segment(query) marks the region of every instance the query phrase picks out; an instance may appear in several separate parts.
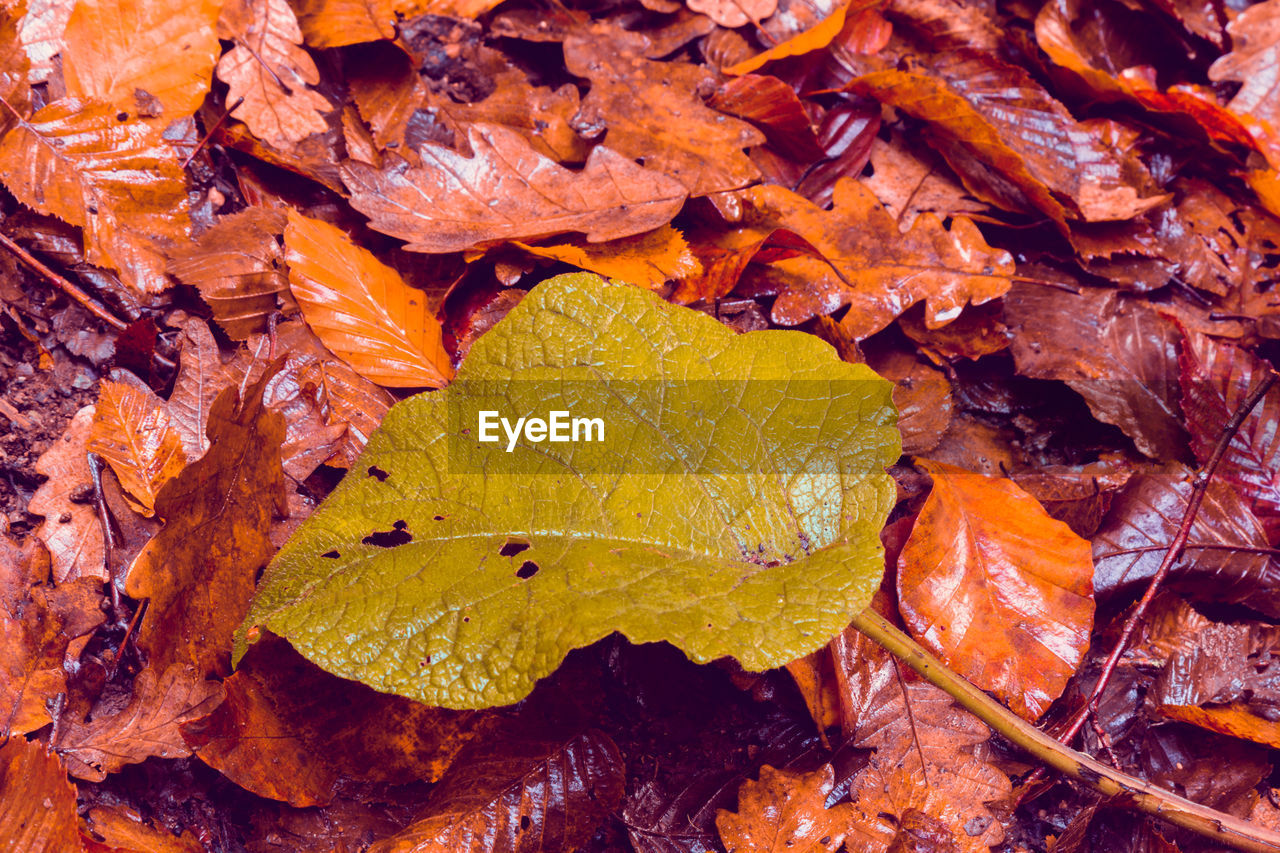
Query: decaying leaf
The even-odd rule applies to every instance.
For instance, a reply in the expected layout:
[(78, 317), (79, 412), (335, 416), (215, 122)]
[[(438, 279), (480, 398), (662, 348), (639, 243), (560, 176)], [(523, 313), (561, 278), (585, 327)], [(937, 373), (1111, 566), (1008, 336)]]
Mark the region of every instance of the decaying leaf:
[(61, 583), (83, 577), (107, 580), (102, 530), (93, 505), (72, 500), (73, 496), (91, 486), (91, 476), (86, 457), (94, 416), (94, 407), (88, 406), (78, 411), (62, 435), (36, 462), (35, 471), (48, 478), (32, 497), (28, 508), (31, 513), (46, 517), (35, 533), (48, 547), (52, 560), (54, 581)]
[[(829, 212), (778, 186), (762, 186), (746, 191), (754, 224), (785, 228), (803, 237), (819, 251), (826, 261), (806, 256), (770, 263), (763, 276), (783, 290), (773, 308), (773, 320), (788, 326), (850, 305), (843, 322), (852, 338), (861, 339), (879, 330), (916, 302), (926, 301), (926, 323), (931, 329), (957, 317), (967, 303), (979, 304), (1007, 292), (1014, 267), (1009, 253), (989, 247), (973, 223), (962, 217), (954, 217), (948, 230), (934, 215), (921, 214), (905, 236), (867, 188), (848, 178), (835, 184), (835, 208)], [(849, 221), (860, 222), (860, 228), (848, 228)]]
[(188, 462), (200, 458), (209, 446), (206, 429), (212, 404), (219, 394), (232, 383), (231, 377), (222, 365), (218, 345), (209, 327), (203, 320), (193, 318), (184, 326), (180, 342), (179, 370), (168, 405), (171, 418), (179, 432)]
[(295, 5), (299, 29), (306, 43), (316, 48), (330, 48), (394, 38), (396, 34), (394, 25), (395, 13), (393, 0), (306, 0)]
[(1232, 111), (1269, 123), (1274, 127), (1280, 127), (1280, 6), (1280, 0), (1265, 0), (1242, 11), (1228, 26), (1232, 41), (1233, 50), (1215, 61), (1209, 70), (1209, 77), (1216, 81), (1230, 80), (1243, 84), (1228, 105)]
[(381, 171), (357, 161), (343, 166), (343, 179), (352, 193), (352, 205), (370, 217), (370, 227), (407, 241), (410, 251), (433, 252), (459, 251), (498, 240), (526, 240), (568, 232), (582, 232), (592, 242), (621, 238), (657, 228), (672, 220), (687, 196), (682, 184), (656, 171), (642, 167), (607, 148), (595, 147), (580, 173), (559, 166), (538, 153), (516, 132), (497, 125), (472, 125), (467, 139), (476, 156), (469, 159), (446, 147), (427, 144), (418, 150), (423, 166), (414, 168), (402, 160)]
[(86, 843), (87, 853), (117, 853), (121, 851), (144, 851), (148, 853), (205, 853), (205, 849), (189, 829), (176, 836), (166, 828), (151, 825), (135, 810), (127, 806), (94, 806), (84, 816), (84, 826), (90, 838)]
[(29, 742), (24, 737), (11, 737), (0, 748), (0, 836), (10, 850), (26, 853), (73, 853), (83, 850), (78, 830), (76, 815), (76, 789), (68, 782), (66, 772), (60, 762), (37, 741)]
[(168, 410), (163, 401), (133, 385), (105, 380), (100, 387), (88, 450), (99, 454), (111, 467), (139, 511), (147, 517), (153, 516), (157, 492), (165, 483), (180, 472), (187, 461), (178, 431), (172, 424)]
[(844, 803), (828, 809), (824, 803), (834, 784), (834, 772), (830, 764), (810, 773), (793, 773), (766, 766), (761, 769), (758, 781), (747, 781), (738, 790), (738, 812), (719, 811), (716, 822), (722, 841), (728, 853), (830, 853), (841, 847), (854, 809), (852, 804)]
[(454, 370), (443, 344), (439, 322), (428, 308), (424, 292), (406, 285), (398, 273), (355, 244), (338, 228), (290, 210), (284, 235), (291, 290), (307, 322), (329, 349), (370, 380), (389, 387), (439, 387), (447, 383)]
[(199, 107), (210, 87), (211, 77), (219, 48), (215, 31), (220, 5), (216, 0), (200, 0), (194, 3), (157, 0), (123, 3), (113, 0), (77, 0), (66, 28), (62, 64), (69, 96), (101, 101), (129, 114), (156, 117), (153, 109), (140, 92), (160, 102), (165, 123), (190, 115)]
[(230, 105), (244, 97), (244, 102), (232, 112), (232, 116), (244, 122), (253, 134), (274, 147), (286, 149), (310, 135), (325, 132), (328, 127), (325, 117), (333, 106), (311, 86), (320, 82), (319, 72), (313, 60), (301, 47), (302, 35), (293, 9), (283, 0), (228, 0), (222, 9), (218, 25), (218, 36), (235, 42), (235, 47), (223, 55), (217, 66), (217, 77), (229, 86), (227, 100)]
[(724, 69), (726, 74), (739, 75), (750, 73), (773, 61), (806, 54), (824, 48), (838, 35), (845, 24), (850, 2), (844, 2), (835, 6), (831, 13), (806, 30), (795, 34), (755, 56)]
[(695, 12), (705, 14), (722, 27), (731, 28), (739, 27), (749, 24), (757, 24), (774, 13), (778, 5), (777, 0), (747, 0), (743, 2), (736, 0), (686, 0), (688, 8)]
[[(736, 335), (707, 316), (669, 305), (640, 288), (572, 274), (542, 284), (477, 341), (449, 389), (410, 398), (391, 410), (355, 469), (272, 562), (245, 626), (263, 626), (333, 673), (448, 708), (477, 707), (519, 699), (569, 651), (619, 629), (636, 642), (670, 639), (698, 661), (733, 654), (749, 669), (780, 665), (819, 645), (867, 601), (883, 567), (877, 530), (893, 489), (882, 469), (900, 453), (885, 382), (861, 365), (841, 363), (826, 343), (787, 331)], [(602, 441), (548, 444), (526, 439), (506, 446), (478, 441), (478, 411), (543, 412), (564, 406), (608, 421)]]
[(547, 853), (573, 850), (589, 839), (601, 821), (621, 802), (624, 785), (624, 767), (616, 746), (604, 733), (595, 730), (556, 741), (501, 737), (468, 748), (432, 792), (424, 816), (394, 836), (371, 845), (368, 853), (451, 853), (462, 850), (490, 853), (513, 850)]
[(702, 273), (702, 266), (691, 250), (680, 231), (668, 225), (645, 234), (599, 243), (592, 243), (580, 240), (568, 243), (536, 246), (517, 242), (518, 246), (535, 255), (562, 261), (606, 277), (627, 281), (655, 290), (672, 280), (690, 278)]
[(898, 560), (898, 587), (902, 614), (913, 635), (976, 685), (995, 693), (1024, 718), (1035, 721), (1059, 695), (1088, 650), (1093, 620), (1092, 580), (1093, 564), (1089, 543), (1046, 514), (1038, 503), (1009, 480), (994, 480), (938, 462), (917, 462), (933, 478), (933, 487)]

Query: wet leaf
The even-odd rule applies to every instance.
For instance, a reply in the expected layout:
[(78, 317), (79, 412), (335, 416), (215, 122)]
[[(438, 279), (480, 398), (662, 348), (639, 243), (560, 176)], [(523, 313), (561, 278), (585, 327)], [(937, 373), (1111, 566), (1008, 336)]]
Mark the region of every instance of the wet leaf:
[(976, 685), (993, 692), (1024, 718), (1036, 720), (1059, 695), (1087, 651), (1093, 619), (1092, 583), (1093, 563), (1088, 542), (1075, 535), (1066, 525), (1049, 517), (1038, 503), (1009, 480), (994, 480), (947, 465), (923, 460), (917, 463), (933, 478), (933, 487), (898, 561), (898, 587), (902, 614), (913, 635)]
[(100, 386), (88, 450), (99, 454), (110, 466), (142, 515), (149, 517), (154, 514), (156, 495), (165, 483), (180, 472), (187, 462), (178, 431), (172, 424), (168, 409), (160, 399), (131, 385), (105, 380)]
[(0, 179), (23, 204), (83, 228), (86, 261), (117, 270), (128, 285), (141, 293), (158, 294), (171, 285), (164, 275), (163, 246), (186, 239), (190, 229), (185, 182), (175, 152), (162, 137), (163, 123), (142, 120), (107, 103), (67, 98), (51, 103), (20, 123), (0, 140)]
[(853, 0), (836, 5), (830, 14), (811, 27), (777, 44), (762, 53), (724, 69), (726, 74), (735, 75), (747, 74), (757, 70), (770, 62), (804, 54), (823, 49), (835, 39), (845, 24), (846, 17)]
[[(780, 187), (762, 186), (747, 191), (754, 225), (786, 228), (812, 243), (828, 263), (808, 256), (770, 263), (765, 276), (783, 290), (773, 308), (773, 321), (790, 326), (849, 305), (843, 322), (851, 337), (859, 340), (879, 330), (916, 302), (926, 302), (926, 326), (938, 327), (959, 315), (966, 303), (979, 304), (1007, 292), (1014, 267), (1009, 253), (989, 247), (970, 220), (956, 216), (948, 230), (934, 215), (921, 215), (905, 236), (867, 188), (850, 179), (841, 179), (835, 186), (835, 208), (829, 212)], [(849, 220), (863, 223), (859, 229), (847, 228)]]
[(696, 94), (699, 87), (711, 85), (712, 75), (702, 67), (680, 62), (657, 62), (644, 58), (648, 40), (614, 27), (599, 24), (575, 32), (564, 41), (565, 63), (570, 72), (591, 80), (591, 88), (582, 103), (577, 122), (580, 133), (586, 123), (607, 128), (604, 144), (612, 151), (643, 163), (646, 168), (678, 180), (694, 197), (744, 187), (760, 175), (742, 149), (765, 141), (762, 134), (746, 123), (709, 109)]
[(32, 496), (28, 509), (33, 514), (46, 517), (35, 533), (47, 546), (51, 555), (55, 582), (61, 583), (83, 577), (108, 581), (101, 526), (92, 504), (74, 501), (73, 497), (90, 487), (91, 476), (86, 457), (94, 415), (94, 407), (88, 406), (78, 411), (63, 434), (36, 462), (35, 471), (49, 478)]
[(216, 397), (232, 383), (232, 378), (223, 367), (217, 342), (207, 324), (199, 318), (191, 318), (184, 327), (180, 340), (179, 370), (168, 404), (171, 417), (180, 434), (187, 459), (191, 461), (200, 458), (209, 446), (206, 430), (210, 410)]
[(441, 387), (452, 377), (453, 368), (443, 344), (439, 322), (429, 309), (424, 292), (406, 285), (400, 275), (353, 242), (336, 226), (303, 216), (290, 209), (284, 236), (291, 290), (307, 322), (327, 347), (369, 380), (391, 387)]
[(103, 621), (101, 584), (89, 577), (57, 586), (49, 585), (50, 562), (48, 552), (40, 541), (32, 538), (21, 544), (0, 533), (0, 661), (0, 673), (0, 736), (18, 736), (38, 729), (52, 721), (48, 705), (67, 690), (63, 659), (70, 642), (93, 631)]
[[(638, 288), (577, 274), (556, 279), (536, 289), (475, 345), (449, 390), (414, 397), (394, 408), (351, 474), (293, 538), (268, 571), (246, 627), (262, 624), (332, 672), (433, 704), (474, 707), (518, 700), (571, 649), (620, 629), (637, 643), (667, 638), (701, 661), (732, 653), (749, 669), (779, 665), (821, 643), (863, 605), (881, 571), (877, 527), (892, 488), (880, 469), (899, 455), (886, 384), (863, 366), (842, 364), (826, 345), (806, 336), (774, 332), (737, 336), (705, 316), (673, 307)], [(506, 411), (545, 411), (548, 389), (572, 386), (576, 411), (617, 411), (619, 393), (633, 414), (609, 419), (607, 441), (553, 446), (524, 443), (511, 453), (456, 432), (463, 409), (486, 399)], [(716, 383), (727, 381), (754, 393), (732, 406)], [(410, 616), (415, 627), (393, 635), (383, 626)], [(784, 484), (762, 470), (778, 464), (793, 472)], [(575, 594), (575, 619), (569, 624), (558, 615)], [(811, 401), (794, 396), (799, 381), (812, 384)], [(357, 611), (339, 603), (355, 593), (366, 600)], [(815, 458), (806, 437), (819, 435), (823, 451)], [(651, 394), (685, 398), (688, 404), (663, 403)], [(705, 423), (716, 423), (717, 441), (706, 441)], [(715, 488), (701, 471), (723, 470)], [(683, 412), (694, 405), (705, 413), (691, 421)], [(723, 519), (706, 528), (692, 519)]]
[(740, 27), (750, 23), (757, 24), (774, 13), (778, 5), (777, 0), (748, 0), (742, 3), (735, 0), (685, 0), (689, 9), (706, 15), (720, 26), (728, 28)]
[(526, 240), (568, 232), (583, 232), (592, 243), (650, 231), (669, 222), (684, 202), (686, 192), (676, 180), (637, 165), (604, 146), (593, 149), (582, 171), (572, 172), (536, 153), (518, 133), (497, 125), (472, 125), (467, 135), (475, 156), (468, 159), (443, 146), (428, 144), (418, 150), (424, 165), (414, 168), (402, 160), (381, 171), (356, 161), (343, 166), (343, 179), (352, 193), (352, 205), (370, 218), (370, 227), (407, 241), (409, 251), (438, 252), (458, 251), (493, 241), (512, 239)]
[(215, 321), (231, 339), (239, 341), (266, 329), (267, 317), (278, 309), (288, 313), (296, 308), (288, 288), (281, 247), (276, 237), (284, 233), (285, 219), (277, 209), (252, 207), (223, 218), (196, 240), (169, 252), (168, 272), (184, 283), (197, 288), (203, 300), (210, 306)]
[(87, 853), (205, 853), (205, 849), (190, 830), (186, 830), (179, 837), (163, 827), (154, 827), (147, 823), (138, 812), (126, 806), (100, 806), (90, 809), (84, 816), (85, 835), (94, 840), (86, 839)]
[(766, 766), (761, 768), (758, 781), (747, 781), (738, 790), (738, 812), (719, 810), (716, 822), (721, 839), (729, 853), (785, 853), (790, 850), (799, 853), (831, 853), (839, 848), (844, 838), (854, 807), (848, 803), (826, 808), (826, 799), (834, 785), (834, 772), (830, 764), (810, 773), (793, 773)]
[(518, 246), (534, 255), (561, 261), (602, 276), (630, 282), (655, 290), (669, 281), (694, 277), (702, 272), (701, 264), (692, 252), (680, 231), (668, 225), (651, 232), (601, 243), (592, 243), (580, 240), (569, 243), (535, 246), (517, 242)]
[[(19, 28), (31, 17), (23, 14), (26, 10), (22, 3), (16, 6), (0, 9), (0, 95), (17, 113), (24, 114), (29, 111), (31, 92), (27, 81), (31, 63), (19, 41)], [(14, 117), (6, 110), (4, 115), (0, 115), (0, 135), (4, 134), (12, 125)]]
[(245, 122), (251, 133), (270, 145), (286, 150), (309, 135), (326, 132), (327, 126), (325, 116), (333, 107), (321, 94), (310, 87), (320, 83), (319, 72), (313, 60), (301, 47), (302, 37), (294, 12), (284, 0), (227, 0), (218, 23), (218, 37), (235, 42), (235, 47), (223, 55), (217, 65), (217, 77), (228, 86), (227, 103), (233, 104), (243, 97), (245, 102), (231, 112), (233, 117)]
[(246, 390), (243, 402), (233, 387), (222, 392), (212, 405), (207, 426), (211, 449), (163, 487), (156, 500), (156, 513), (169, 521), (156, 537), (149, 542), (130, 569), (125, 587), (130, 597), (150, 599), (137, 641), (148, 653), (151, 667), (163, 672), (182, 665), (193, 666), (199, 674), (227, 674), (231, 635), (248, 608), (257, 573), (276, 550), (267, 537), (271, 517), (284, 514), (283, 477), (278, 449), (284, 437), (284, 418), (262, 405), (262, 380)]
[(573, 850), (589, 839), (601, 821), (622, 802), (625, 769), (616, 745), (602, 732), (590, 731), (561, 740), (545, 741), (503, 737), (467, 749), (432, 792), (424, 816), (394, 836), (371, 845), (369, 853), (451, 853), (458, 851), (542, 853)]
[(330, 48), (394, 38), (396, 34), (394, 23), (396, 19), (392, 0), (304, 0), (295, 5), (299, 28), (306, 43), (315, 48)]
[(1242, 11), (1226, 28), (1231, 37), (1233, 50), (1215, 61), (1208, 72), (1211, 79), (1218, 81), (1230, 80), (1243, 84), (1227, 106), (1234, 112), (1269, 123), (1274, 127), (1280, 127), (1280, 51), (1280, 0), (1265, 0)]
[(165, 123), (193, 114), (209, 91), (212, 73), (219, 50), (215, 29), (220, 3), (210, 0), (193, 3), (158, 0), (124, 3), (113, 0), (77, 0), (64, 34), (66, 45), (61, 55), (68, 94), (77, 98), (102, 101), (130, 114), (155, 117), (155, 112), (139, 91), (161, 102)]
[(83, 850), (77, 826), (76, 809), (76, 790), (67, 780), (66, 772), (56, 757), (46, 751), (44, 745), (37, 741), (29, 742), (24, 737), (11, 737), (0, 748), (0, 836), (10, 850), (26, 853), (72, 853)]

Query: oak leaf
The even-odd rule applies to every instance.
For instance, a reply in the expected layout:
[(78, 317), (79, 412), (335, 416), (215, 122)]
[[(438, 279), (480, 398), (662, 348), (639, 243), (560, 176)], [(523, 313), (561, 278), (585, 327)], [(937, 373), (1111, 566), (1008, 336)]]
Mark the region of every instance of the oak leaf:
[(28, 742), (24, 737), (10, 737), (0, 748), (0, 836), (9, 850), (27, 853), (74, 853), (83, 849), (78, 829), (76, 810), (76, 790), (69, 782), (60, 761), (38, 741)]
[(285, 431), (283, 418), (262, 403), (263, 378), (247, 389), (242, 402), (235, 387), (224, 390), (212, 404), (208, 421), (209, 451), (165, 485), (156, 498), (156, 513), (169, 521), (136, 559), (127, 577), (126, 590), (133, 597), (151, 599), (137, 641), (149, 656), (150, 666), (164, 672), (181, 665), (193, 665), (199, 674), (226, 674), (232, 632), (247, 610), (257, 573), (275, 551), (267, 535), (273, 515), (284, 515), (284, 481), (279, 452)]
[(680, 181), (693, 197), (745, 187), (760, 175), (742, 149), (763, 143), (765, 137), (751, 125), (708, 108), (696, 93), (699, 87), (711, 85), (713, 78), (707, 69), (683, 62), (656, 62), (644, 57), (649, 40), (603, 23), (575, 30), (564, 42), (565, 63), (570, 72), (591, 80), (591, 89), (582, 104), (576, 124), (607, 127), (604, 144), (612, 151), (644, 163), (645, 167)]
[(281, 248), (277, 236), (283, 233), (286, 218), (274, 208), (251, 207), (220, 219), (197, 239), (169, 251), (168, 272), (184, 283), (196, 287), (213, 312), (213, 318), (232, 340), (246, 340), (252, 333), (266, 330), (268, 316), (278, 309), (290, 314), (296, 308), (288, 289)]
[(490, 737), (464, 751), (430, 795), (425, 815), (391, 838), (373, 843), (367, 853), (453, 853), (464, 850), (480, 853), (554, 853), (574, 850), (590, 838), (602, 821), (621, 803), (625, 782), (623, 759), (613, 741), (602, 732), (592, 730), (561, 740), (532, 740), (507, 736)]
[(161, 102), (165, 123), (193, 114), (210, 89), (211, 77), (219, 49), (215, 28), (220, 5), (216, 0), (202, 0), (192, 3), (163, 0), (140, 0), (126, 3), (119, 0), (78, 0), (65, 29), (62, 59), (68, 94), (74, 97), (105, 102), (120, 110), (155, 118), (153, 109), (140, 107), (139, 91)]
[(300, 30), (306, 43), (314, 48), (330, 48), (396, 38), (394, 0), (303, 0), (294, 5)]
[(173, 425), (166, 405), (157, 397), (129, 384), (104, 379), (100, 386), (88, 451), (99, 454), (111, 467), (137, 510), (147, 517), (153, 516), (156, 496), (162, 486), (181, 471), (187, 461), (179, 433)]
[(404, 283), (398, 273), (355, 244), (339, 228), (290, 210), (284, 236), (291, 289), (307, 322), (326, 346), (369, 380), (391, 387), (442, 387), (454, 373), (448, 353), (444, 349), (440, 324), (428, 309), (425, 293)]
[(62, 435), (36, 462), (35, 472), (48, 478), (32, 496), (27, 511), (46, 518), (35, 532), (48, 548), (52, 559), (54, 580), (59, 583), (84, 577), (108, 580), (102, 530), (93, 505), (72, 501), (73, 495), (91, 485), (91, 475), (86, 458), (95, 409), (88, 405), (76, 413)]
[(231, 114), (245, 123), (254, 135), (276, 148), (285, 149), (311, 135), (325, 132), (328, 126), (325, 116), (334, 108), (320, 93), (311, 88), (320, 81), (318, 67), (302, 47), (302, 35), (294, 12), (285, 0), (230, 0), (223, 6), (218, 25), (218, 37), (234, 41), (235, 47), (223, 55), (217, 65), (217, 76), (229, 87), (227, 103), (245, 99)]
[(1000, 696), (1020, 717), (1037, 719), (1060, 694), (1082, 661), (1088, 647), (1093, 618), (1093, 563), (1089, 543), (1046, 514), (1038, 503), (1009, 480), (994, 480), (938, 462), (917, 462), (933, 478), (933, 487), (898, 561), (898, 588), (903, 619), (916, 637), (971, 682)]
[(586, 159), (590, 147), (574, 128), (575, 118), (581, 107), (578, 88), (570, 83), (554, 89), (547, 86), (533, 86), (522, 72), (511, 71), (495, 76), (495, 91), (481, 100), (468, 103), (455, 103), (451, 98), (430, 93), (425, 96), (423, 106), (441, 120), (454, 126), (455, 146), (461, 148), (467, 144), (466, 128), (475, 123), (504, 125), (520, 133), (538, 153), (562, 163), (578, 163)]
[(679, 230), (667, 225), (648, 233), (600, 243), (581, 241), (549, 245), (531, 245), (519, 242), (514, 243), (531, 254), (560, 261), (600, 275), (630, 282), (655, 290), (669, 281), (701, 275), (702, 266)]
[(832, 853), (841, 846), (855, 807), (847, 802), (827, 809), (826, 800), (834, 785), (834, 772), (831, 764), (825, 764), (812, 773), (793, 773), (766, 766), (761, 768), (758, 781), (746, 780), (738, 790), (738, 812), (719, 810), (715, 824), (728, 853)]
[(469, 159), (448, 148), (426, 143), (419, 151), (423, 166), (414, 168), (402, 160), (381, 171), (360, 162), (349, 162), (341, 169), (354, 207), (370, 218), (370, 227), (407, 241), (409, 251), (449, 253), (500, 240), (526, 240), (568, 232), (583, 232), (589, 241), (597, 242), (644, 233), (668, 223), (681, 208), (687, 194), (680, 183), (656, 171), (639, 166), (609, 148), (595, 147), (581, 172), (566, 170), (535, 151), (521, 135), (502, 126), (477, 124), (468, 129), (468, 139), (475, 156)]
[(186, 240), (190, 229), (185, 179), (175, 153), (163, 137), (163, 123), (140, 120), (109, 104), (66, 97), (44, 107), (29, 119), (21, 120), (0, 142), (0, 178), (25, 205), (83, 228), (86, 261), (120, 271), (124, 281), (139, 292), (155, 294), (169, 288), (161, 252), (164, 246)]
[[(773, 320), (790, 326), (850, 305), (843, 322), (852, 338), (862, 339), (878, 331), (916, 302), (926, 302), (926, 324), (933, 329), (957, 317), (967, 303), (980, 304), (1003, 294), (1009, 289), (1015, 266), (1009, 253), (988, 246), (972, 222), (963, 217), (954, 217), (949, 230), (932, 214), (922, 214), (904, 236), (870, 191), (853, 179), (841, 179), (835, 186), (835, 207), (830, 213), (780, 186), (759, 186), (746, 191), (752, 225), (787, 228), (812, 244), (828, 263), (806, 256), (771, 263), (762, 275), (783, 290), (773, 308)], [(860, 222), (860, 228), (848, 228), (849, 221)]]

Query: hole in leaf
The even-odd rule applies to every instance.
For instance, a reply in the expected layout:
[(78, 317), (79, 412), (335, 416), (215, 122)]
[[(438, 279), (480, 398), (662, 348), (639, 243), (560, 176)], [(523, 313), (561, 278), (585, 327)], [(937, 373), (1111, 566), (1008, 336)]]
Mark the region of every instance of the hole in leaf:
[(116, 116), (117, 120), (121, 122), (127, 121), (129, 117), (129, 113), (121, 111)]
[(520, 821), (520, 825), (521, 831), (527, 830), (531, 826), (531, 821), (528, 815), (522, 815)]
[(516, 576), (522, 580), (532, 578), (540, 569), (539, 565), (532, 561), (526, 560), (516, 572)]
[(433, 516), (433, 520), (437, 521), (441, 521), (445, 520), (446, 516), (441, 515), (437, 514), (438, 515)]
[(375, 477), (381, 482), (385, 482), (389, 475), (389, 473), (375, 465), (371, 465), (367, 470), (368, 476)]
[(508, 538), (505, 543), (500, 549), (499, 554), (505, 557), (512, 557), (528, 549), (531, 545), (526, 541), (514, 538)]
[(462, 621), (465, 623), (469, 623), (470, 619), (470, 617), (468, 616), (464, 616)]
[(255, 587), (260, 582), (263, 574), (264, 574), (266, 566), (262, 564), (255, 572), (254, 577), (254, 581)]
[(336, 559), (340, 557), (340, 553), (336, 550), (331, 550), (321, 555), (323, 558)]
[(369, 544), (385, 548), (395, 547), (411, 542), (413, 538), (412, 534), (407, 530), (407, 523), (403, 520), (396, 520), (391, 531), (375, 531), (361, 540), (363, 544)]

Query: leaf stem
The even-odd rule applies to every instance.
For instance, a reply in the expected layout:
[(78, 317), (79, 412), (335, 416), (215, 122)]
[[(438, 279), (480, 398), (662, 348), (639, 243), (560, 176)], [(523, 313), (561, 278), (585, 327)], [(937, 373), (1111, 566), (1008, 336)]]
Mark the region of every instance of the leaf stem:
[(1186, 799), (1142, 780), (1111, 768), (1062, 744), (1017, 716), (948, 668), (912, 639), (868, 607), (853, 619), (852, 626), (877, 643), (949, 695), (997, 732), (1047, 765), (1109, 797), (1118, 797), (1139, 810), (1238, 850), (1280, 852), (1280, 834)]

